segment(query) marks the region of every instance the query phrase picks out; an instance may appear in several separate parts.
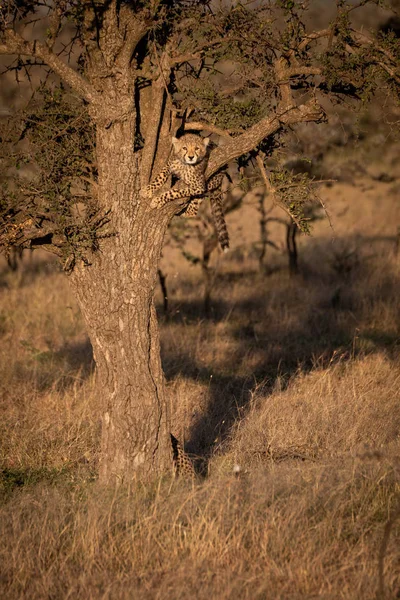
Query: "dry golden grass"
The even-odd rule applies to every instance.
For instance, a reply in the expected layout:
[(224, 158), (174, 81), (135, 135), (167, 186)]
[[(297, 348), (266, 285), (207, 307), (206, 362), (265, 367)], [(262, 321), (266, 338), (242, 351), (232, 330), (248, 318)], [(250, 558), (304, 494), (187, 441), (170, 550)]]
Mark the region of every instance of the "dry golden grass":
[[(317, 223), (314, 238), (300, 240), (302, 275), (289, 279), (282, 257), (269, 251), (276, 270), (267, 276), (258, 272), (255, 256), (238, 248), (220, 262), (212, 296), (212, 319), (203, 318), (200, 270), (166, 249), (164, 261), (171, 306), (170, 320), (161, 319), (163, 357), (173, 411), (173, 432), (205, 460), (208, 477), (195, 483), (165, 479), (133, 488), (103, 489), (94, 481), (100, 438), (91, 356), (82, 321), (64, 276), (40, 256), (16, 273), (1, 272), (0, 321), (0, 597), (8, 599), (189, 599), (281, 599), (312, 598), (380, 599), (400, 597), (400, 417), (399, 306), (400, 260), (395, 251), (396, 196), (379, 183), (367, 194), (344, 183), (325, 191), (338, 215), (347, 202), (348, 210), (338, 223), (336, 244), (327, 239), (327, 224)], [(251, 203), (240, 223), (231, 218), (232, 237), (250, 244), (256, 216)], [(379, 202), (381, 220), (376, 219), (371, 202)], [(358, 238), (352, 233), (361, 220)]]

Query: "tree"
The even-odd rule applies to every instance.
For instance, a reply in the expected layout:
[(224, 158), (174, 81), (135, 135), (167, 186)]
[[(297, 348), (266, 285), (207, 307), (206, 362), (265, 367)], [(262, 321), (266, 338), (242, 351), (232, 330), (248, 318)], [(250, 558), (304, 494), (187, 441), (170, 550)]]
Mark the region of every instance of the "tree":
[[(170, 152), (171, 136), (185, 130), (209, 132), (219, 137), (219, 144), (211, 151), (206, 172), (207, 179), (238, 157), (258, 156), (261, 172), (279, 197), (279, 189), (265, 167), (263, 158), (272, 152), (281, 132), (299, 123), (323, 121), (326, 117), (320, 101), (324, 97), (365, 99), (378, 86), (397, 87), (400, 80), (398, 68), (399, 50), (391, 33), (377, 41), (351, 27), (350, 15), (354, 7), (341, 0), (337, 1), (337, 16), (327, 29), (308, 32), (303, 22), (305, 3), (292, 0), (214, 3), (208, 0), (11, 0), (1, 2), (1, 54), (17, 56), (17, 70), (29, 73), (38, 66), (48, 68), (63, 81), (61, 88), (50, 87), (41, 103), (41, 117), (31, 117), (20, 130), (20, 139), (35, 131), (53, 131), (61, 153), (46, 160), (45, 149), (55, 152), (49, 134), (39, 150), (29, 149), (36, 165), (36, 176), (3, 189), (0, 233), (2, 246), (43, 247), (60, 256), (78, 300), (93, 348), (102, 403), (102, 456), (99, 476), (104, 483), (166, 470), (169, 460), (170, 418), (160, 358), (159, 334), (153, 296), (165, 231), (174, 215), (185, 210), (190, 199), (173, 202), (156, 211), (138, 193), (163, 166)], [(302, 227), (302, 207), (291, 194), (289, 205), (281, 193), (280, 202)], [(47, 28), (37, 38), (30, 25), (35, 19), (44, 22)], [(60, 39), (69, 26), (71, 40), (63, 47)], [(230, 77), (217, 76), (222, 67), (231, 70)], [(68, 106), (64, 102), (64, 90), (75, 99)], [(81, 151), (75, 162), (75, 147)], [(77, 119), (85, 123), (79, 130)]]

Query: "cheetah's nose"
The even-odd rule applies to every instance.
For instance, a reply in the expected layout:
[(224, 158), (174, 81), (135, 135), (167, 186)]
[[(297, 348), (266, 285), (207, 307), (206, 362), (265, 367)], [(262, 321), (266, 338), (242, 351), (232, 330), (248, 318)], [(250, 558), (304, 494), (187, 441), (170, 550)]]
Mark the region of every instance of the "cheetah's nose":
[(194, 158), (194, 155), (190, 156), (191, 155), (188, 155), (188, 159), (191, 160), (195, 159)]

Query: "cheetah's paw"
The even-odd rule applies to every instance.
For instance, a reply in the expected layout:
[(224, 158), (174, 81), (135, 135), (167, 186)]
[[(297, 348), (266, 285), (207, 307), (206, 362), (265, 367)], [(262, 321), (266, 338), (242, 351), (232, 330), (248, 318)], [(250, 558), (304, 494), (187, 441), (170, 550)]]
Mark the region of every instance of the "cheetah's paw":
[(143, 198), (148, 199), (152, 198), (152, 192), (146, 188), (142, 188), (139, 193), (139, 195)]
[(156, 197), (152, 197), (150, 203), (150, 207), (154, 209), (159, 208), (163, 206), (163, 203), (160, 196), (154, 196)]

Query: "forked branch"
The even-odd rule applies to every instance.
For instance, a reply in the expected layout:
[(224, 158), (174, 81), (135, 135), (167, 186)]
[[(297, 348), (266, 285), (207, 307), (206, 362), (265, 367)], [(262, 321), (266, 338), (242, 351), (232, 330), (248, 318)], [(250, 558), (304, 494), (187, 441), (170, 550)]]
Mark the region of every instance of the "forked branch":
[(0, 54), (12, 54), (29, 56), (40, 59), (45, 63), (81, 96), (89, 102), (94, 102), (98, 96), (93, 87), (77, 72), (62, 61), (57, 55), (53, 53), (49, 47), (35, 40), (31, 42), (27, 41), (20, 35), (13, 30), (8, 29), (4, 32), (3, 41), (0, 45)]

